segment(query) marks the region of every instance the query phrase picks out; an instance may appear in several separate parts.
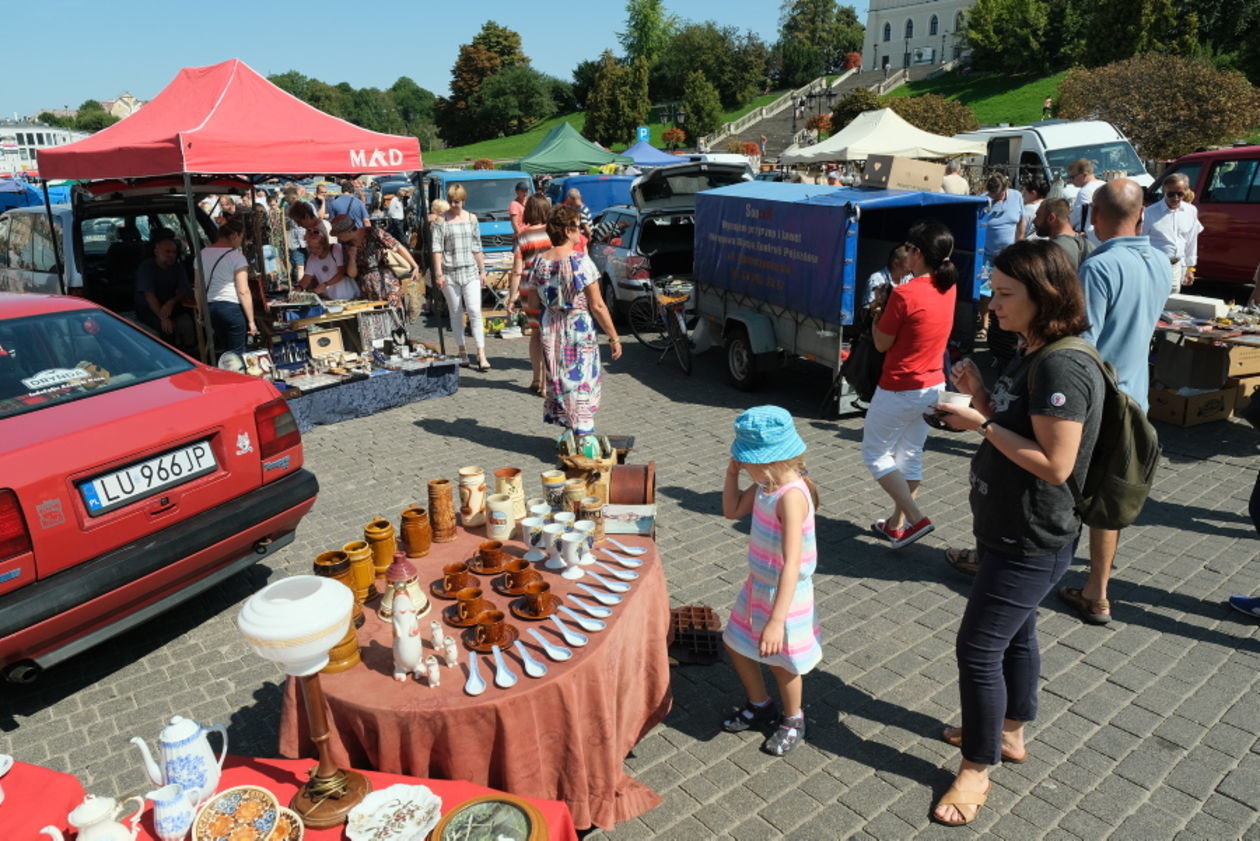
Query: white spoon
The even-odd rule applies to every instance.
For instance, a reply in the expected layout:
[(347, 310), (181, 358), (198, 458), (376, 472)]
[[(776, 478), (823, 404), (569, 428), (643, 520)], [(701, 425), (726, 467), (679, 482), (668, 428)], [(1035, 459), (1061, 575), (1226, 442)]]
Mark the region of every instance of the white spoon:
[(619, 548), (628, 554), (636, 556), (642, 555), (647, 552), (647, 548), (627, 546), (614, 538), (606, 535), (606, 540)]
[(482, 694), (486, 690), (487, 685), (481, 675), (478, 666), (478, 661), (476, 652), (469, 652), (469, 676), (464, 687), (464, 691), (468, 694), (474, 696)]
[(603, 569), (607, 573), (623, 581), (629, 581), (637, 579), (639, 577), (638, 573), (631, 570), (623, 570), (617, 569), (597, 560), (596, 565)]
[(588, 571), (588, 574), (592, 576), (597, 582), (606, 589), (614, 593), (623, 593), (628, 592), (631, 588), (629, 584), (611, 581), (601, 576), (593, 571)]
[(608, 555), (611, 559), (625, 567), (634, 568), (641, 567), (643, 563), (641, 560), (629, 558), (619, 555), (606, 548), (602, 548), (603, 552)]
[(605, 618), (612, 615), (613, 611), (609, 608), (596, 605), (590, 604), (581, 599), (577, 596), (572, 594), (567, 594), (567, 598), (573, 603), (591, 616), (598, 618)]
[(500, 688), (505, 689), (515, 685), (518, 679), (517, 675), (510, 669), (498, 645), (493, 645), (492, 650), (496, 666), (496, 671), (494, 681), (495, 685)]
[(535, 639), (543, 649), (549, 658), (557, 662), (561, 662), (569, 659), (573, 656), (573, 652), (566, 648), (551, 643), (537, 630), (529, 627), (528, 631)]
[(589, 640), (585, 635), (571, 630), (556, 615), (549, 617), (554, 624), (558, 627), (566, 643), (571, 646), (578, 647), (586, 645)]
[(619, 604), (622, 600), (621, 596), (611, 593), (604, 593), (584, 583), (578, 583), (576, 586), (581, 589), (601, 604), (607, 606)]
[(557, 608), (584, 630), (590, 632), (595, 632), (600, 631), (606, 628), (606, 623), (597, 619), (584, 617), (566, 606), (561, 605)]
[(538, 661), (530, 655), (522, 642), (518, 639), (513, 643), (518, 655), (522, 661), (526, 675), (532, 678), (541, 678), (547, 673), (547, 669), (546, 665)]

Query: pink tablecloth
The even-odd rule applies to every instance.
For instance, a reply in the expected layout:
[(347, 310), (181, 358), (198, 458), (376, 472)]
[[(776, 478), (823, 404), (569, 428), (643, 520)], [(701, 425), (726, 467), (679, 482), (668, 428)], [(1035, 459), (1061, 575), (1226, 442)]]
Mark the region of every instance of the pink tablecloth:
[[(364, 663), (345, 672), (320, 677), (329, 710), (333, 756), (341, 764), (423, 777), (470, 781), (522, 796), (565, 802), (578, 829), (596, 826), (607, 829), (658, 806), (660, 796), (624, 773), (623, 759), (648, 730), (665, 718), (671, 703), (666, 637), (669, 621), (667, 592), (657, 549), (647, 538), (629, 538), (623, 542), (649, 547), (638, 576), (602, 632), (588, 633), (591, 642), (565, 663), (550, 662), (525, 628), (536, 627), (552, 642), (562, 642), (552, 622), (524, 621), (508, 616), (533, 656), (548, 665), (548, 674), (540, 679), (527, 679), (514, 652), (508, 658), (520, 681), (509, 689), (490, 688), (473, 698), (462, 692), (467, 675), (467, 651), (461, 646), (461, 664), (455, 669), (442, 668), (442, 684), (434, 690), (412, 680), (402, 683), (392, 680), (392, 628), (367, 607), (368, 620), (358, 634)], [(280, 752), (286, 756), (313, 755), (294, 682), (290, 680), (282, 706)], [(415, 562), (426, 585), (440, 577), (442, 565), (470, 558), (482, 537), (461, 532), (457, 542), (434, 545), (429, 556)], [(575, 593), (594, 601), (554, 572), (544, 572), (555, 594)], [(492, 591), (490, 575), (479, 577), (487, 597), (505, 609), (511, 600)], [(420, 621), (427, 641), (430, 620), (451, 602), (433, 599), (431, 613)], [(493, 663), (481, 657), (483, 678), (493, 681)], [(518, 556), (524, 550), (515, 541), (507, 548)]]

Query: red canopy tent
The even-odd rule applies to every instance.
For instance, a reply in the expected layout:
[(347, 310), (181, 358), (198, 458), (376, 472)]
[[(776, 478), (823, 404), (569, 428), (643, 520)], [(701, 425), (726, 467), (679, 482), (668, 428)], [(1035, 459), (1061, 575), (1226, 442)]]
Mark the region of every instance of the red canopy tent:
[(136, 178), (187, 173), (252, 175), (287, 175), (396, 172), (422, 169), (418, 139), (368, 131), (316, 109), (275, 86), (237, 58), (214, 65), (184, 69), (155, 98), (131, 116), (78, 142), (40, 151), (39, 170), (44, 179)]

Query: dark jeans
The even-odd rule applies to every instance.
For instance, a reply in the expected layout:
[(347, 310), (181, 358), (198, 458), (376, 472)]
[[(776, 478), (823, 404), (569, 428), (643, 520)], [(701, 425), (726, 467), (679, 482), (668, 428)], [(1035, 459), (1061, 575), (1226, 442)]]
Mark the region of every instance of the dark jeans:
[(1040, 658), (1036, 632), (1036, 608), (1065, 573), (1077, 547), (1075, 541), (1052, 555), (1028, 556), (999, 552), (981, 544), (977, 547), (979, 567), (956, 639), (963, 736), (962, 757), (973, 762), (991, 765), (999, 762), (1003, 719), (1030, 721), (1036, 718)]
[(216, 350), (218, 354), (231, 350), (240, 353), (245, 353), (248, 334), (248, 322), (240, 304), (230, 302), (214, 301), (209, 303), (210, 318), (213, 331)]

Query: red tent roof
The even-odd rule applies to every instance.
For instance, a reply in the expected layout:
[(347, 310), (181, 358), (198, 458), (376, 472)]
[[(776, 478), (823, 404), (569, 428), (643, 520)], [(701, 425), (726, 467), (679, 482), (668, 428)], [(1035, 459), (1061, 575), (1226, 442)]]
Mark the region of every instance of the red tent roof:
[(318, 110), (278, 88), (240, 60), (233, 59), (215, 65), (183, 69), (163, 91), (133, 115), (85, 139), (59, 147), (39, 150), (39, 169), (43, 178), (132, 178), (189, 173), (257, 175), (265, 174), (286, 175), (394, 172), (422, 169), (418, 139), (368, 131)]

